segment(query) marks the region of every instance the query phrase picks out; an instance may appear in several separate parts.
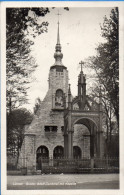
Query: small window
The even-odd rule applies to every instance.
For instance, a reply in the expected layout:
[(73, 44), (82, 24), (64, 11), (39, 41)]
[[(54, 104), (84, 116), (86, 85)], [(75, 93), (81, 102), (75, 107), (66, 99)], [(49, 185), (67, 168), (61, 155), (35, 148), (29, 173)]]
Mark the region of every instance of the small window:
[(45, 130), (44, 128), (45, 132), (57, 132), (57, 126), (45, 126)]
[(64, 132), (64, 126), (61, 126), (61, 131)]

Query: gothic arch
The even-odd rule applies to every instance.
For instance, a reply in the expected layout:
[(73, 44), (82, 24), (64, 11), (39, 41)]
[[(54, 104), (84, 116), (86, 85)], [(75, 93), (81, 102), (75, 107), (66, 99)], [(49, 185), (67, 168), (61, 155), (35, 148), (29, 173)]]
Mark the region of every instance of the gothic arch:
[(87, 124), (88, 120), (90, 123), (95, 125), (96, 129), (97, 132), (98, 130), (98, 124), (96, 123), (97, 122), (92, 119), (93, 118), (84, 117), (79, 117), (81, 118), (74, 119), (72, 126), (73, 128), (75, 124), (83, 124), (84, 125), (90, 130), (89, 128), (92, 128)]
[(73, 128), (75, 124), (81, 124), (85, 125), (88, 129), (90, 133), (90, 149), (89, 153), (90, 151), (90, 156), (93, 157), (94, 157), (94, 156), (96, 152), (96, 146), (97, 132), (97, 128), (98, 130), (97, 124), (93, 121), (95, 120), (85, 117), (81, 117), (77, 119), (76, 119), (73, 124)]
[(79, 99), (77, 95), (73, 100), (72, 103), (72, 107), (76, 102), (78, 104), (79, 103)]

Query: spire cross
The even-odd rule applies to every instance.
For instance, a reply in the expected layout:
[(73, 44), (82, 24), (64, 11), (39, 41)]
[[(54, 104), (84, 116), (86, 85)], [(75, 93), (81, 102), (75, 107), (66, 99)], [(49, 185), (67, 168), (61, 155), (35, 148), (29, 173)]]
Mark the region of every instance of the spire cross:
[(59, 17), (61, 14), (60, 15), (59, 11), (58, 9), (58, 14), (55, 15), (58, 15), (58, 25), (59, 23)]
[(81, 73), (82, 71), (82, 65), (84, 65), (84, 62), (82, 60), (79, 64), (81, 65)]

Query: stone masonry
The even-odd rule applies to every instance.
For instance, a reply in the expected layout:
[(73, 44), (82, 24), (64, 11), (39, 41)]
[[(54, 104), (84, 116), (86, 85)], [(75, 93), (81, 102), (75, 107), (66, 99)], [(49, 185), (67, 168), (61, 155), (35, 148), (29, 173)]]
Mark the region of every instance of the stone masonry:
[[(27, 167), (28, 172), (31, 172), (36, 170), (37, 156), (37, 149), (41, 146), (45, 146), (48, 150), (49, 154), (48, 157), (53, 159), (54, 155), (53, 156), (55, 147), (60, 146), (64, 148), (64, 138), (63, 134), (64, 120), (63, 94), (65, 98), (66, 96), (66, 101), (68, 104), (68, 71), (67, 69), (62, 63), (63, 54), (61, 52), (61, 48), (59, 34), (59, 23), (58, 25), (58, 29), (57, 42), (55, 50), (54, 59), (55, 57), (55, 63), (54, 65), (50, 67), (49, 76), (49, 88), (47, 93), (44, 99), (41, 104), (39, 109), (36, 114), (35, 114), (32, 122), (29, 126), (25, 128), (25, 135), (20, 153), (18, 164), (18, 167)], [(73, 146), (77, 146), (80, 148), (81, 152), (81, 158), (89, 158), (90, 156), (90, 141), (89, 132), (88, 128), (83, 125), (75, 125), (74, 129), (73, 142)], [(55, 128), (53, 127), (57, 127), (56, 131), (49, 131), (50, 128)]]

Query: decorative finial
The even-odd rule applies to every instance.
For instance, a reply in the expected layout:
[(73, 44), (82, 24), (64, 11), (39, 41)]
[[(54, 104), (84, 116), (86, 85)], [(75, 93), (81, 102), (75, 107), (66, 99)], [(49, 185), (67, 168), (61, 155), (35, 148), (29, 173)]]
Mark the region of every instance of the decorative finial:
[(69, 87), (68, 92), (71, 93), (70, 85), (72, 84), (69, 84)]
[(81, 73), (82, 71), (82, 65), (84, 65), (84, 62), (82, 60), (79, 64), (81, 65)]

